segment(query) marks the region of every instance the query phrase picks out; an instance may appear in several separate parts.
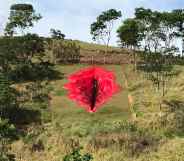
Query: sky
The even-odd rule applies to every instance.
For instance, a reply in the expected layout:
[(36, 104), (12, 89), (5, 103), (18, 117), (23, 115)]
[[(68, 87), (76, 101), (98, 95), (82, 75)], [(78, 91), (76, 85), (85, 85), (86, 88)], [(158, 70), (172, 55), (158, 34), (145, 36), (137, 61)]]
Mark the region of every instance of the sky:
[(183, 8), (184, 10), (184, 0), (0, 0), (0, 34), (3, 34), (3, 29), (7, 21), (9, 14), (9, 9), (12, 4), (17, 3), (31, 3), (38, 14), (39, 13), (44, 17), (29, 31), (32, 32), (37, 33), (42, 36), (49, 36), (50, 29), (52, 28), (61, 30), (66, 36), (67, 39), (75, 39), (89, 42), (93, 42), (92, 41), (90, 33), (90, 24), (94, 22), (97, 16), (103, 11), (113, 8), (119, 10), (121, 10), (122, 14), (122, 18), (120, 20), (116, 21), (113, 32), (112, 37), (110, 44), (115, 46), (117, 43), (117, 38), (116, 31), (118, 27), (124, 19), (129, 18), (134, 16), (134, 9), (138, 7), (150, 8), (154, 10), (165, 11), (169, 11), (174, 9)]

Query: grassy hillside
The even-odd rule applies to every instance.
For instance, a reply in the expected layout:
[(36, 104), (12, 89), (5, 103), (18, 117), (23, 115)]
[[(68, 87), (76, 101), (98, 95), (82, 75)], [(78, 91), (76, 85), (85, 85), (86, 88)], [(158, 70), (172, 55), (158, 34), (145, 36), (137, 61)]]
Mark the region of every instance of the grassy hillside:
[[(104, 50), (105, 51), (106, 50), (106, 46), (102, 44), (92, 43), (90, 43), (82, 41), (76, 40), (72, 40), (75, 42), (79, 45), (80, 45), (81, 49), (86, 50)], [(118, 47), (109, 46), (109, 50), (112, 51), (113, 50), (120, 51), (122, 50)]]
[[(171, 80), (168, 85), (168, 90), (166, 96), (160, 99), (160, 94), (152, 87), (151, 83), (145, 79), (143, 73), (134, 73), (131, 65), (106, 65), (104, 67), (115, 72), (118, 82), (122, 87), (122, 91), (116, 95), (96, 113), (92, 114), (86, 112), (73, 102), (67, 98), (67, 93), (63, 88), (63, 84), (67, 82), (67, 76), (81, 68), (86, 67), (86, 65), (58, 65), (56, 68), (64, 78), (51, 81), (49, 86), (51, 98), (52, 97), (50, 106), (47, 112), (42, 113), (42, 124), (34, 124), (28, 127), (28, 134), (12, 144), (12, 151), (16, 154), (17, 160), (30, 161), (61, 161), (64, 156), (72, 151), (72, 147), (83, 146), (82, 152), (87, 152), (92, 154), (95, 161), (183, 161), (184, 155), (184, 140), (182, 135), (184, 134), (184, 124), (183, 95), (184, 67), (176, 65), (175, 70), (180, 71), (179, 75)], [(128, 105), (128, 94), (133, 97), (132, 106)], [(162, 102), (162, 108), (159, 107), (159, 102)]]
[(64, 48), (64, 54), (62, 52), (58, 52), (54, 55), (57, 55), (57, 58), (59, 61), (63, 59), (62, 55), (66, 55), (65, 56), (65, 59), (67, 56), (72, 58), (71, 54), (72, 55), (75, 55), (75, 57), (79, 57), (80, 54), (80, 63), (86, 63), (91, 64), (89, 63), (103, 64), (121, 64), (130, 63), (132, 59), (132, 51), (124, 48), (109, 46), (107, 49), (107, 46), (93, 43), (89, 43), (77, 40), (53, 40), (53, 44), (46, 48), (49, 48), (48, 53), (52, 53), (52, 51), (63, 51)]

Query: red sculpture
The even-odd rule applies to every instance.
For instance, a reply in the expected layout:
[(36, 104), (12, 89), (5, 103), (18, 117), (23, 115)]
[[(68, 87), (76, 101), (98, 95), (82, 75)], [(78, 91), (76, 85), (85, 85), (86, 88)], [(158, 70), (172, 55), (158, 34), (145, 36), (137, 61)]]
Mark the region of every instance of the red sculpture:
[(99, 107), (112, 97), (112, 95), (116, 93), (120, 90), (120, 86), (118, 86), (115, 82), (115, 77), (113, 73), (113, 72), (108, 71), (100, 67), (88, 67), (90, 68), (83, 69), (69, 76), (69, 83), (65, 84), (64, 88), (69, 90), (69, 98), (76, 101), (77, 102), (82, 106), (89, 112), (96, 112)]

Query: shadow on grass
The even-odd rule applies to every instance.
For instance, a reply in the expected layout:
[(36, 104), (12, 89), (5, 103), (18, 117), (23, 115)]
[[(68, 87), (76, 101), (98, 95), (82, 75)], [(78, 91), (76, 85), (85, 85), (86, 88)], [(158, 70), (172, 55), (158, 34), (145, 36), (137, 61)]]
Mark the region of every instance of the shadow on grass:
[(166, 105), (168, 111), (171, 112), (177, 112), (175, 111), (180, 110), (184, 112), (184, 101), (175, 100), (167, 101), (165, 99), (163, 103)]
[(8, 118), (10, 122), (11, 123), (15, 125), (15, 126), (24, 125), (28, 125), (33, 123), (40, 124), (41, 124), (41, 114), (40, 110), (33, 109), (29, 109), (24, 107), (25, 108), (20, 108), (16, 107), (14, 108), (8, 110), (10, 111), (6, 111), (9, 113), (9, 118)]
[(40, 64), (25, 64), (17, 65), (17, 67), (12, 71), (9, 74), (10, 79), (17, 83), (21, 83), (29, 81), (37, 81), (50, 80), (54, 80), (63, 79), (64, 75), (64, 74), (60, 72), (55, 69), (54, 70), (54, 65), (47, 63), (43, 64), (39, 63)]

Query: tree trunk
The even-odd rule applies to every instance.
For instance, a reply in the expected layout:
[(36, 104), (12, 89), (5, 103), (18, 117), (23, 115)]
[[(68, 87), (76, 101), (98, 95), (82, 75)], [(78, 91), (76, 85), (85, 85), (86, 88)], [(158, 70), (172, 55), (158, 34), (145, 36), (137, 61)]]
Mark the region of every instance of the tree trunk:
[(133, 53), (134, 65), (134, 71), (136, 71), (137, 67), (137, 65), (136, 54), (135, 47), (133, 47), (133, 51), (132, 49)]
[(182, 58), (184, 55), (184, 38), (182, 38)]

